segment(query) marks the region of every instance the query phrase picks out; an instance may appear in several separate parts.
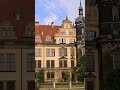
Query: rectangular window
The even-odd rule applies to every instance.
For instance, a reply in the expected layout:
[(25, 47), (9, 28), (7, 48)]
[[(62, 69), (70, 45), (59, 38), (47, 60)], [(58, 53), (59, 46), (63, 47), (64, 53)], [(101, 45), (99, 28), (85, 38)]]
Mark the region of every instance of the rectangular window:
[(46, 63), (47, 63), (47, 67), (48, 67), (51, 68), (49, 67), (53, 68), (54, 66), (54, 60), (47, 60)]
[(59, 60), (59, 67), (67, 67), (67, 60)]
[(0, 72), (4, 71), (4, 54), (0, 54)]
[(120, 54), (118, 53), (114, 53), (113, 58), (113, 69), (119, 68), (120, 70)]
[(38, 60), (38, 68), (41, 68), (41, 60)]
[(89, 71), (94, 72), (95, 71), (94, 62), (94, 56), (92, 55), (87, 55), (85, 56), (86, 64), (86, 70)]
[(71, 67), (74, 67), (74, 60), (71, 60)]
[(51, 66), (53, 69), (54, 65), (54, 60), (51, 60)]
[(38, 56), (42, 56), (41, 55), (42, 50), (40, 49), (38, 49)]
[(50, 55), (50, 49), (46, 49), (46, 56), (49, 57)]
[(66, 43), (66, 39), (59, 39), (59, 43), (61, 44), (65, 44)]
[(48, 72), (47, 74), (47, 78), (50, 79), (50, 78), (54, 78), (54, 72)]
[(74, 56), (74, 50), (73, 46), (70, 50), (71, 52), (71, 56)]
[(50, 72), (47, 73), (47, 78), (50, 78)]
[(96, 36), (96, 32), (87, 32), (86, 35), (87, 33), (86, 38), (86, 40), (89, 41), (95, 40)]
[(62, 53), (62, 48), (59, 48), (59, 55), (60, 57), (63, 56)]
[(94, 90), (94, 82), (92, 81), (88, 81), (87, 80), (86, 85), (87, 90)]
[(28, 90), (35, 90), (35, 81), (28, 81)]
[(7, 90), (15, 90), (15, 81), (7, 81)]
[(7, 54), (7, 55), (6, 59), (7, 57), (6, 62), (6, 71), (11, 72), (15, 72), (16, 70), (16, 65), (15, 58), (15, 54)]
[(59, 63), (59, 67), (62, 67), (62, 60), (60, 60)]
[(64, 48), (64, 56), (67, 56), (67, 48)]
[(0, 90), (3, 90), (3, 81), (0, 81)]
[(33, 54), (27, 54), (27, 58), (26, 59), (27, 65), (26, 66), (27, 72), (34, 72), (35, 70), (35, 55)]
[(47, 67), (50, 67), (50, 60), (47, 60)]
[(54, 57), (55, 55), (55, 49), (46, 49), (46, 56), (49, 57)]
[(51, 49), (51, 55), (52, 57), (55, 56), (55, 49)]
[(67, 60), (64, 60), (64, 67), (67, 67)]

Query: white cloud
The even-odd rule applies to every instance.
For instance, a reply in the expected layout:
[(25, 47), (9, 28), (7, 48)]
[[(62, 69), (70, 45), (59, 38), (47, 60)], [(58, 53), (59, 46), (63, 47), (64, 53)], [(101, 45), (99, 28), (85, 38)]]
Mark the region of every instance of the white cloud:
[(51, 22), (56, 22), (58, 18), (57, 18), (56, 14), (52, 13), (51, 12), (50, 16), (49, 16), (44, 19), (44, 23), (47, 24), (51, 24)]
[[(69, 19), (73, 22), (75, 21), (75, 20), (78, 16), (78, 11), (79, 13), (78, 9), (80, 4), (80, 0), (35, 0), (39, 2), (38, 3), (43, 6), (45, 11), (48, 13), (47, 18), (45, 15), (44, 21), (43, 19), (44, 24), (48, 24), (48, 21), (50, 24), (53, 20), (56, 24), (56, 22), (60, 24), (62, 21), (64, 16), (65, 18), (66, 16), (67, 15)], [(85, 0), (81, 0), (82, 2), (82, 6), (84, 4)], [(37, 16), (39, 16), (38, 14)], [(83, 7), (84, 9), (84, 6)], [(57, 21), (58, 20), (60, 21)]]

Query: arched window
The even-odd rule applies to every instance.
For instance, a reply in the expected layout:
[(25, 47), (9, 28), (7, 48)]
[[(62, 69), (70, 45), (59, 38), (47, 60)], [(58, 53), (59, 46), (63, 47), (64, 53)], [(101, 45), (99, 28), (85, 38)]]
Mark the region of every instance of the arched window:
[(112, 6), (112, 13), (113, 21), (118, 21), (119, 19), (119, 11), (117, 6)]

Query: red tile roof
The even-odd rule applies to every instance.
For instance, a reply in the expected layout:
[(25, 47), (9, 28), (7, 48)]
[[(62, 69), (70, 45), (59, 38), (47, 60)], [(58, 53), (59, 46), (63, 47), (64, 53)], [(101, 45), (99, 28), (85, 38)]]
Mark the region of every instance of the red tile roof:
[[(36, 36), (40, 36), (43, 44), (44, 42), (45, 44), (45, 40), (47, 36), (50, 36), (52, 40), (52, 43), (54, 43), (54, 37), (55, 33), (59, 30), (60, 27), (61, 29), (61, 26), (57, 26), (45, 25), (39, 25), (35, 26), (35, 34)], [(43, 31), (43, 35), (42, 33)]]

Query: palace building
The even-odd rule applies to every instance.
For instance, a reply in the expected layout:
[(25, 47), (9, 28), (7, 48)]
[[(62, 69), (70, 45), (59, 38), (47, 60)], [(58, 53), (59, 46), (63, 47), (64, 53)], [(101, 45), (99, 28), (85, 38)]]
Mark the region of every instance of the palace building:
[(76, 67), (76, 48), (75, 44), (76, 40), (76, 30), (74, 26), (73, 26), (71, 21), (66, 17), (65, 21), (64, 19), (61, 26), (56, 26), (52, 21), (51, 25), (40, 25), (39, 22), (36, 22), (35, 25), (35, 43), (36, 43), (35, 47), (35, 51), (36, 69), (36, 75), (41, 68), (44, 69), (44, 78), (45, 82), (51, 81), (55, 81), (55, 82), (59, 81), (63, 81), (63, 76), (65, 72), (69, 72), (70, 74), (70, 80), (72, 77), (72, 67)]

